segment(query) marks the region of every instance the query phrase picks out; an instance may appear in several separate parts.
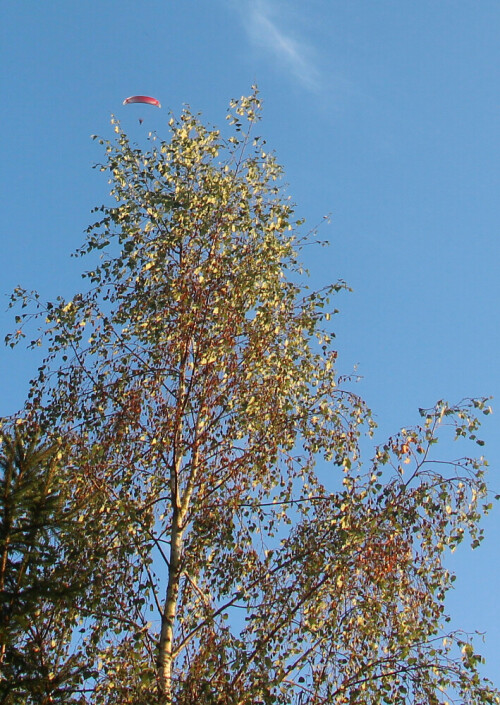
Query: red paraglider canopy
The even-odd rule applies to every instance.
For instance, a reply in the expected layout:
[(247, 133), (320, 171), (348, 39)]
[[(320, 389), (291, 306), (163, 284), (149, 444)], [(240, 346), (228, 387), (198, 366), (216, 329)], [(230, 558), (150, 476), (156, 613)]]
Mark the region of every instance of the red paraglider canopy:
[(160, 102), (155, 98), (147, 96), (138, 95), (132, 96), (128, 98), (123, 101), (123, 105), (135, 103), (140, 103), (152, 105), (161, 108)]

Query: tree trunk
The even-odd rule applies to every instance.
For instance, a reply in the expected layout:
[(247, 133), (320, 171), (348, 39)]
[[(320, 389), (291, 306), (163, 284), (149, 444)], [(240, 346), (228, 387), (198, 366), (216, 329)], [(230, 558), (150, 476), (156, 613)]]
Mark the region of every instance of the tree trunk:
[(158, 668), (159, 680), (162, 705), (171, 705), (172, 699), (173, 634), (180, 580), (180, 562), (182, 547), (182, 530), (179, 510), (175, 508), (171, 536), (171, 548), (168, 583), (163, 613), (161, 619), (161, 627), (159, 643)]

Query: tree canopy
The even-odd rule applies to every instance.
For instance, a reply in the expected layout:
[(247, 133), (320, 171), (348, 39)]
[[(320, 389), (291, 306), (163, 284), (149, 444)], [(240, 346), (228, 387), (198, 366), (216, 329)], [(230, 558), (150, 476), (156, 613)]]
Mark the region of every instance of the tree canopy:
[[(99, 140), (107, 156), (100, 169), (109, 175), (113, 201), (101, 207), (78, 254), (92, 259), (85, 290), (66, 300), (44, 303), (38, 294), (18, 288), (11, 300), (22, 307), (8, 344), (15, 345), (34, 318), (42, 323), (30, 345), (45, 345), (48, 352), (19, 415), (4, 420), (2, 532), (2, 609), (26, 557), (34, 567), (17, 582), (26, 593), (23, 618), (14, 630), (10, 616), (2, 630), (4, 662), (30, 643), (35, 622), (50, 669), (37, 682), (36, 696), (27, 684), (32, 665), (22, 663), (14, 685), (12, 660), (0, 682), (2, 703), (188, 704), (253, 705), (258, 703), (303, 705), (405, 703), (436, 705), (453, 699), (472, 704), (500, 702), (497, 691), (478, 672), (481, 659), (467, 635), (448, 630), (444, 598), (455, 577), (443, 565), (443, 556), (468, 534), (475, 545), (482, 539), (478, 521), (489, 505), (484, 458), (465, 457), (447, 462), (436, 453), (440, 428), (451, 428), (456, 437), (478, 443), (478, 413), (489, 413), (485, 398), (424, 410), (419, 425), (402, 431), (374, 450), (373, 460), (362, 466), (359, 439), (374, 428), (369, 412), (348, 378), (338, 375), (331, 320), (334, 295), (347, 286), (341, 281), (319, 291), (309, 289), (300, 258), (301, 248), (312, 241), (280, 186), (281, 169), (255, 130), (261, 104), (256, 91), (230, 105), (228, 131), (207, 127), (188, 109), (171, 121), (168, 142), (151, 135), (147, 150), (132, 144), (114, 118), (115, 140)], [(28, 466), (38, 489), (17, 496), (23, 528), (12, 529), (13, 477), (22, 478), (24, 442), (34, 455)], [(30, 547), (11, 541), (12, 530), (27, 536), (38, 506), (43, 506)], [(31, 574), (39, 592), (36, 605), (23, 585)]]

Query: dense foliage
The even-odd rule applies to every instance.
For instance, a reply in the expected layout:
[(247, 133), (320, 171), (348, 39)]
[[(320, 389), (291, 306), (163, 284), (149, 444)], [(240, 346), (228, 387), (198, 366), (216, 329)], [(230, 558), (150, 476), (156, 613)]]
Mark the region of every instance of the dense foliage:
[[(2, 616), (16, 584), (19, 610), (2, 623), (3, 703), (190, 704), (251, 705), (255, 704), (406, 703), (435, 705), (453, 697), (464, 703), (500, 703), (497, 693), (478, 674), (479, 657), (466, 636), (447, 632), (443, 599), (454, 578), (443, 566), (443, 552), (456, 546), (467, 533), (478, 543), (480, 515), (488, 508), (483, 459), (465, 458), (448, 463), (434, 453), (439, 427), (451, 427), (457, 436), (477, 440), (477, 412), (489, 412), (484, 400), (470, 400), (453, 407), (443, 402), (422, 414), (421, 424), (399, 434), (377, 449), (367, 470), (360, 464), (359, 435), (372, 428), (369, 412), (346, 378), (338, 377), (330, 327), (331, 296), (344, 287), (342, 281), (320, 292), (307, 289), (299, 258), (301, 247), (308, 241), (278, 185), (281, 171), (262, 140), (252, 134), (260, 109), (257, 92), (230, 105), (231, 137), (206, 127), (188, 110), (170, 122), (171, 138), (167, 143), (152, 137), (147, 151), (134, 147), (114, 119), (115, 142), (103, 141), (114, 203), (102, 207), (79, 255), (95, 256), (85, 292), (44, 305), (37, 295), (18, 289), (12, 299), (26, 309), (18, 315), (18, 330), (6, 341), (14, 346), (33, 316), (45, 320), (32, 345), (45, 344), (49, 350), (20, 415), (4, 422), (2, 473)], [(38, 648), (51, 667), (45, 676), (20, 656)]]

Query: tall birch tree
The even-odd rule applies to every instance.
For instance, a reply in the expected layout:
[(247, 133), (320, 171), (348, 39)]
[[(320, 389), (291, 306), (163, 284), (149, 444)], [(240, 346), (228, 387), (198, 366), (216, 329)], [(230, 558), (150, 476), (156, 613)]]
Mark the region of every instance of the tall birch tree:
[(61, 702), (113, 704), (209, 705), (403, 703), (437, 705), (453, 698), (471, 704), (500, 702), (497, 692), (478, 673), (479, 656), (467, 636), (448, 630), (443, 598), (454, 580), (443, 564), (444, 553), (468, 535), (480, 542), (479, 517), (488, 507), (483, 458), (445, 461), (434, 450), (440, 427), (451, 428), (455, 435), (477, 442), (478, 412), (488, 412), (486, 400), (470, 400), (453, 407), (443, 402), (422, 414), (421, 423), (377, 448), (367, 469), (360, 463), (359, 435), (373, 429), (369, 413), (347, 378), (339, 377), (331, 327), (332, 297), (346, 286), (341, 281), (320, 291), (309, 290), (300, 261), (301, 248), (310, 241), (280, 185), (281, 169), (255, 130), (261, 106), (256, 92), (230, 104), (228, 133), (207, 127), (189, 109), (170, 121), (170, 140), (162, 141), (151, 135), (147, 150), (134, 146), (114, 119), (115, 140), (99, 140), (107, 156), (100, 169), (109, 175), (113, 203), (103, 206), (79, 254), (91, 258), (86, 291), (45, 305), (37, 295), (18, 288), (12, 299), (26, 308), (18, 316), (18, 331), (7, 339), (13, 346), (33, 316), (43, 316), (42, 332), (31, 343), (49, 348), (22, 413), (25, 423), (44, 430), (55, 429), (69, 451), (70, 482), (91, 500), (82, 511), (82, 530), (89, 547), (106, 545), (106, 556), (87, 561), (89, 590), (80, 610), (79, 652), (88, 660), (86, 676)]

